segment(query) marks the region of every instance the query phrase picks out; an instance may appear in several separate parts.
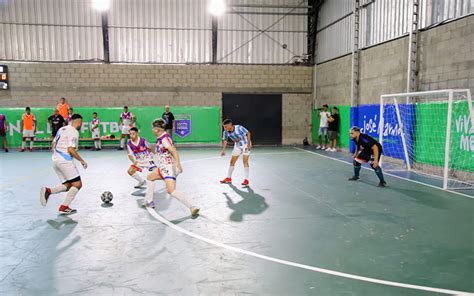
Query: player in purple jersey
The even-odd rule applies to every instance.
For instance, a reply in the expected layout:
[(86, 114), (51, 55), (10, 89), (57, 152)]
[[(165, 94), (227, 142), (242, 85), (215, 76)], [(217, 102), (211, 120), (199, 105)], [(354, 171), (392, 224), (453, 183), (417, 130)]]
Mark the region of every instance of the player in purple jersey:
[(153, 159), (153, 157), (155, 150), (153, 146), (149, 144), (149, 143), (146, 139), (139, 137), (138, 129), (135, 126), (130, 129), (130, 138), (127, 143), (128, 157), (132, 163), (128, 170), (128, 174), (133, 178), (139, 182), (134, 188), (139, 188), (143, 186), (145, 182), (139, 174), (139, 172), (147, 171), (147, 172), (151, 171), (157, 167)]

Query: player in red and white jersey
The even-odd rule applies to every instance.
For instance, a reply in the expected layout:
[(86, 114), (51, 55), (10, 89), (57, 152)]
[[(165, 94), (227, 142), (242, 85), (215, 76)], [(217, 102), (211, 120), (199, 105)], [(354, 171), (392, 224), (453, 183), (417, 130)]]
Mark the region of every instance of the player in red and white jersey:
[(166, 122), (162, 119), (158, 119), (153, 122), (153, 133), (157, 136), (156, 147), (155, 146), (158, 162), (158, 168), (152, 172), (147, 177), (147, 189), (145, 199), (145, 206), (148, 207), (154, 208), (155, 205), (153, 200), (154, 188), (154, 180), (163, 180), (166, 185), (167, 192), (187, 207), (190, 211), (192, 216), (197, 216), (199, 212), (199, 209), (191, 204), (184, 193), (176, 191), (176, 178), (183, 170), (181, 165), (180, 158), (172, 139), (169, 134), (165, 132)]

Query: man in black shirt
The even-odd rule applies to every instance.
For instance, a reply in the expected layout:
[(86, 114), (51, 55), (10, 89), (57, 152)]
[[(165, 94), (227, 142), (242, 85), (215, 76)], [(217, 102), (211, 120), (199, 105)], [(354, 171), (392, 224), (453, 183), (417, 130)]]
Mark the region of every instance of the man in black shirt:
[(54, 138), (56, 135), (59, 129), (65, 125), (65, 121), (63, 117), (62, 117), (57, 109), (55, 109), (54, 112), (55, 113), (48, 118), (48, 122), (50, 123), (52, 130), (52, 136), (50, 137)]
[(370, 162), (371, 167), (373, 168), (376, 174), (380, 181), (378, 185), (380, 187), (385, 187), (386, 183), (384, 179), (383, 173), (381, 168), (379, 164), (380, 159), (383, 152), (382, 147), (375, 139), (365, 134), (361, 133), (359, 127), (353, 126), (350, 131), (350, 135), (351, 139), (355, 142), (356, 146), (356, 150), (353, 157), (354, 159), (353, 163), (354, 167), (354, 176), (348, 179), (351, 181), (356, 181), (360, 179), (359, 175), (361, 168), (361, 163), (365, 163)]
[(170, 112), (170, 106), (168, 105), (165, 106), (165, 111), (162, 115), (162, 119), (164, 120), (166, 124), (165, 126), (165, 130), (172, 138), (173, 133), (175, 118), (172, 112)]
[(338, 112), (338, 108), (334, 106), (332, 109), (332, 113), (331, 114), (328, 118), (329, 144), (330, 146), (325, 150), (327, 151), (336, 152), (337, 137), (339, 136), (340, 126), (340, 116)]

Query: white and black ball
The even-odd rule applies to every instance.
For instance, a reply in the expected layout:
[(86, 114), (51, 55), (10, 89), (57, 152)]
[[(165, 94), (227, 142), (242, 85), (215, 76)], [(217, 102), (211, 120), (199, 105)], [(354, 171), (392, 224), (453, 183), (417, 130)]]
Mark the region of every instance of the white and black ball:
[(111, 202), (113, 199), (113, 194), (111, 192), (107, 191), (106, 191), (101, 194), (101, 198), (102, 202), (107, 203)]

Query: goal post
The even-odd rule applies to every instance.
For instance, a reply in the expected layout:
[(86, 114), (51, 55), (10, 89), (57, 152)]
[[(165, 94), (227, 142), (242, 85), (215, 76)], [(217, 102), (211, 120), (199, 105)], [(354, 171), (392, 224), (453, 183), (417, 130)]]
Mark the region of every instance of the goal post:
[(415, 172), (442, 180), (439, 186), (445, 189), (474, 189), (474, 109), (470, 89), (446, 89), (420, 92), (385, 94), (380, 97), (379, 141), (383, 147), (384, 153), (383, 161), (387, 163), (388, 171), (399, 169)]

